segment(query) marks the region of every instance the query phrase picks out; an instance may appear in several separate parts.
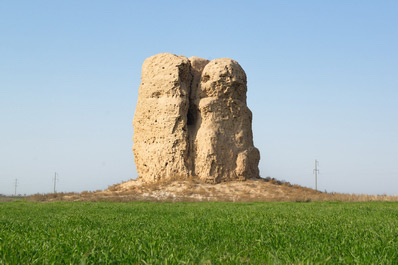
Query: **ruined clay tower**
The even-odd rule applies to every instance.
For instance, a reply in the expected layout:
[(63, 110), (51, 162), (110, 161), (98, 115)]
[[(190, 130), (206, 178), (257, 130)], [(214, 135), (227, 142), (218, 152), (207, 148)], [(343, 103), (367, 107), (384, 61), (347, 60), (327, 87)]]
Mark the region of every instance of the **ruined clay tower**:
[(198, 178), (204, 181), (212, 183), (234, 180), (242, 180), (259, 177), (258, 165), (260, 157), (258, 149), (253, 146), (253, 139), (251, 126), (252, 120), (252, 115), (246, 104), (247, 81), (245, 72), (236, 61), (224, 58), (211, 61), (196, 57), (188, 58), (167, 53), (162, 53), (146, 59), (142, 67), (142, 75), (137, 104), (133, 124), (134, 128), (133, 149), (137, 171), (141, 180), (151, 182), (173, 178)]

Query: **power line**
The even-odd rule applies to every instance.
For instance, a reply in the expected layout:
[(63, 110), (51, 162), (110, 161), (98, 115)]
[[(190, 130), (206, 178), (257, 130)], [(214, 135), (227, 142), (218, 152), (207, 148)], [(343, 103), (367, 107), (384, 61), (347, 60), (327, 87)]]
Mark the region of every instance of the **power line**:
[(56, 182), (59, 181), (59, 178), (57, 178), (57, 173), (55, 172), (53, 181), (54, 183), (54, 193), (56, 193)]
[(318, 168), (319, 164), (319, 161), (317, 160), (315, 160), (315, 167), (313, 171), (313, 172), (315, 176), (315, 190), (319, 190), (317, 188), (317, 182), (319, 170)]
[(17, 194), (18, 179), (15, 179), (14, 188), (14, 196), (18, 195)]

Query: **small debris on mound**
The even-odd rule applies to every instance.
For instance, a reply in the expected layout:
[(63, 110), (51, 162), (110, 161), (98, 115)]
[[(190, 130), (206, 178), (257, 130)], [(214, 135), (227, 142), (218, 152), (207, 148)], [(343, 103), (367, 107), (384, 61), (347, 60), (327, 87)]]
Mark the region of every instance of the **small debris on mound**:
[[(308, 188), (304, 188), (297, 185), (291, 185), (290, 183), (278, 181), (274, 179), (260, 179), (254, 178), (244, 181), (231, 181), (214, 184), (207, 183), (196, 179), (171, 180), (154, 183), (146, 183), (139, 180), (133, 180), (110, 187), (105, 193), (111, 193), (123, 196), (133, 195), (140, 196), (144, 199), (164, 201), (256, 201), (271, 201), (308, 200), (309, 196), (322, 193)], [(300, 190), (300, 196), (294, 192)], [(294, 199), (290, 196), (295, 195)]]

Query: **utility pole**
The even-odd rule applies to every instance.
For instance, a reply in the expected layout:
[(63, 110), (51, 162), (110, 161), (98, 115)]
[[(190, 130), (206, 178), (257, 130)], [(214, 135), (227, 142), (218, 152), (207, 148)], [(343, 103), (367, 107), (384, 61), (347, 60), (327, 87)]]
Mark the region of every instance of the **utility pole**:
[(318, 168), (319, 164), (318, 160), (315, 160), (315, 167), (313, 171), (313, 172), (315, 176), (315, 190), (319, 190), (317, 188), (317, 181), (319, 170)]
[(15, 197), (17, 193), (18, 179), (15, 179), (14, 188), (14, 195)]
[(53, 179), (54, 183), (54, 193), (56, 193), (56, 182), (60, 179), (57, 178), (57, 174), (55, 171), (54, 177), (54, 181)]

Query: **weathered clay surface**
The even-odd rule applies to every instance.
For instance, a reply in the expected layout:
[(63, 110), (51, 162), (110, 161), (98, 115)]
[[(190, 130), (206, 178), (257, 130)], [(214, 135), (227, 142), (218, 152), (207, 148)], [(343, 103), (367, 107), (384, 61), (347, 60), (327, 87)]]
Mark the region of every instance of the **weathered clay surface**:
[(239, 179), (240, 180), (259, 177), (258, 164), (260, 158), (259, 152), (253, 145), (253, 139), (251, 126), (252, 120), (252, 114), (246, 104), (246, 75), (242, 68), (236, 61), (229, 59), (216, 59), (207, 64), (203, 70), (198, 88), (195, 102), (200, 114), (200, 125), (196, 135), (195, 144), (196, 148), (195, 157), (195, 174), (202, 180), (215, 183), (219, 182)]
[(141, 84), (139, 90), (138, 100), (134, 117), (133, 126), (134, 126), (133, 149), (137, 171), (142, 179), (148, 181), (155, 181), (176, 176), (187, 177), (191, 175), (189, 167), (187, 119), (187, 115), (189, 104), (189, 95), (192, 78), (190, 70), (190, 62), (186, 57), (173, 55), (168, 53), (163, 53), (151, 57), (145, 60), (142, 69)]
[(142, 72), (142, 80), (139, 91), (138, 101), (134, 118), (134, 144), (133, 148), (137, 170), (140, 179), (151, 182), (163, 179), (193, 177), (212, 183), (234, 180), (242, 180), (259, 177), (258, 164), (260, 157), (258, 149), (254, 147), (251, 127), (252, 115), (246, 104), (246, 74), (236, 61), (229, 59), (218, 59), (211, 61), (196, 57), (188, 58), (165, 53), (153, 56), (144, 61)]

